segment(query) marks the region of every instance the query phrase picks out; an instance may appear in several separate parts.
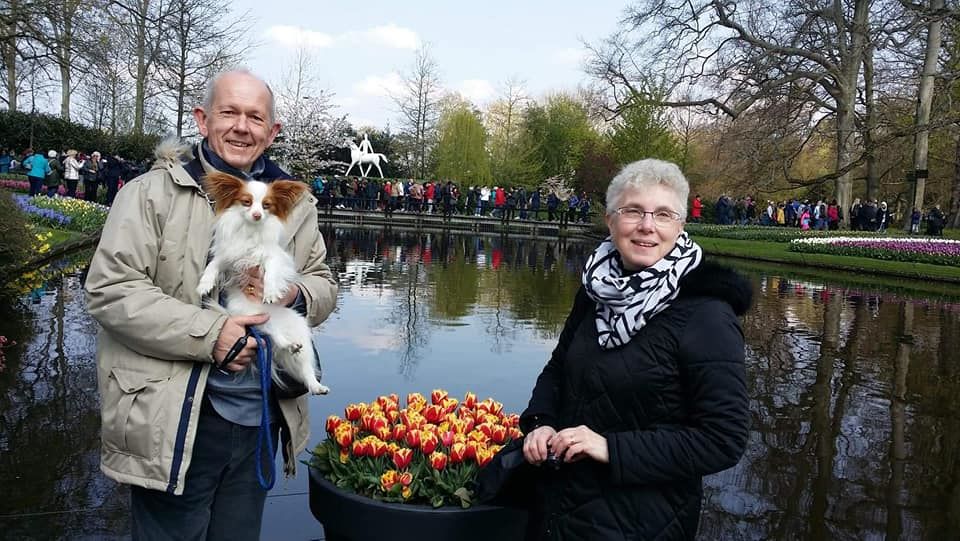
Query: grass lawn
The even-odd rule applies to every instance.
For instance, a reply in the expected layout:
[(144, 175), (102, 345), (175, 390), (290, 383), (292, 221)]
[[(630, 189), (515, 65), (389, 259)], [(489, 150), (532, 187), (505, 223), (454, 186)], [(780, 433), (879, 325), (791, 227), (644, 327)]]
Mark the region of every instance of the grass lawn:
[(87, 234), (59, 229), (55, 229), (41, 226), (34, 226), (35, 231), (39, 234), (45, 234), (52, 231), (53, 235), (48, 242), (52, 248), (62, 244), (84, 238)]
[(955, 284), (960, 284), (960, 268), (952, 266), (888, 261), (878, 259), (822, 254), (811, 254), (788, 251), (788, 244), (771, 242), (740, 240), (694, 236), (695, 240), (709, 254), (737, 257), (770, 262), (846, 271), (870, 276), (883, 275), (926, 281), (933, 280)]

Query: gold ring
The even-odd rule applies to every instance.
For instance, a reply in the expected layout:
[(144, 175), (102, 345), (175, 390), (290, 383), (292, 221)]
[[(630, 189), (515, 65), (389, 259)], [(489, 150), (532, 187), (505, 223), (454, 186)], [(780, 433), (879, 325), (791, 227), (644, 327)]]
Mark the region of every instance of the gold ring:
[(254, 286), (250, 285), (249, 285), (244, 288), (244, 289), (245, 292), (250, 293), (255, 293), (256, 290)]

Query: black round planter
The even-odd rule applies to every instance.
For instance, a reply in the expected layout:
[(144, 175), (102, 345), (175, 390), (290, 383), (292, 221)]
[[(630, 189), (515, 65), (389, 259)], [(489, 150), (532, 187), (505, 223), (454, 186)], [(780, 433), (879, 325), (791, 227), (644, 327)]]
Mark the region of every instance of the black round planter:
[(432, 508), (428, 506), (385, 503), (342, 490), (326, 479), (314, 468), (310, 468), (309, 490), (311, 511), (324, 528), (327, 541), (365, 541), (378, 540), (401, 541), (422, 541), (426, 539), (438, 541), (506, 541), (523, 539), (527, 520), (526, 513), (517, 509), (485, 505), (478, 505), (465, 509), (453, 507)]

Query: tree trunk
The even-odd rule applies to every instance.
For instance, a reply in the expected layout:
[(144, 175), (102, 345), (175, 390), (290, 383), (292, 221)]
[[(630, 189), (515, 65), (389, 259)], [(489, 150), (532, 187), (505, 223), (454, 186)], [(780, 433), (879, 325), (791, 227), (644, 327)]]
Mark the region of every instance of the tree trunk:
[(142, 0), (138, 3), (139, 11), (136, 16), (136, 40), (135, 53), (137, 64), (137, 68), (135, 84), (135, 104), (133, 132), (138, 135), (143, 134), (145, 109), (144, 104), (146, 91), (147, 61), (146, 57), (147, 53), (146, 35), (147, 15), (149, 10), (150, 0)]
[(950, 206), (946, 224), (947, 227), (954, 228), (960, 227), (960, 137), (958, 137), (956, 147), (955, 171), (952, 189)]
[(64, 120), (70, 121), (71, 80), (71, 69), (69, 64), (61, 64), (59, 68), (61, 84), (61, 108), (60, 117)]
[(16, 38), (18, 27), (17, 22), (18, 20), (19, 0), (10, 0), (8, 3), (10, 22), (9, 26), (3, 29), (4, 35), (2, 41), (0, 41), (0, 53), (5, 66), (6, 76), (6, 88), (8, 108), (9, 111), (16, 111), (18, 107), (17, 76), (17, 59)]
[(876, 157), (875, 138), (877, 123), (876, 105), (874, 101), (874, 48), (872, 44), (865, 49), (863, 72), (864, 81), (864, 96), (866, 108), (866, 124), (863, 136), (866, 159), (866, 197), (870, 200), (878, 199), (879, 193), (879, 165)]
[[(915, 125), (917, 129), (914, 152), (914, 167), (915, 181), (911, 212), (913, 208), (920, 209), (924, 208), (925, 184), (928, 173), (929, 122), (934, 86), (934, 80), (938, 66), (938, 59), (941, 43), (941, 35), (942, 19), (935, 14), (943, 10), (945, 0), (930, 0), (929, 13), (934, 16), (928, 26), (928, 31), (926, 53), (919, 86), (916, 119)], [(906, 219), (905, 230), (910, 231), (910, 222)]]
[[(855, 108), (860, 69), (869, 37), (869, 0), (857, 0), (849, 31), (850, 38), (848, 47), (842, 59), (842, 67), (837, 84), (836, 104), (837, 108), (837, 170), (841, 171), (848, 167), (856, 151), (855, 124)], [(842, 225), (849, 226), (850, 221), (849, 213), (852, 202), (852, 173), (849, 170), (836, 178), (836, 194), (839, 206), (843, 211)], [(837, 28), (839, 40), (847, 30), (843, 26)], [(834, 9), (840, 10), (839, 2)]]

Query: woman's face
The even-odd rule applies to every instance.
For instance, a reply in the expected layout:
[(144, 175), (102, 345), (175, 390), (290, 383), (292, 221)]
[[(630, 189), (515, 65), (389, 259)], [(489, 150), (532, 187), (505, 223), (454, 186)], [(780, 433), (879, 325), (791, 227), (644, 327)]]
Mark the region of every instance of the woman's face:
[[(634, 271), (649, 267), (661, 259), (672, 250), (683, 227), (683, 220), (676, 220), (664, 225), (658, 224), (654, 219), (652, 214), (644, 214), (638, 223), (631, 223), (620, 214), (614, 213), (605, 216), (613, 243), (620, 254), (625, 269)], [(661, 185), (655, 185), (644, 189), (628, 188), (624, 191), (616, 208), (628, 207), (650, 212), (666, 210), (681, 214), (680, 209), (676, 208), (677, 198), (673, 191)]]

